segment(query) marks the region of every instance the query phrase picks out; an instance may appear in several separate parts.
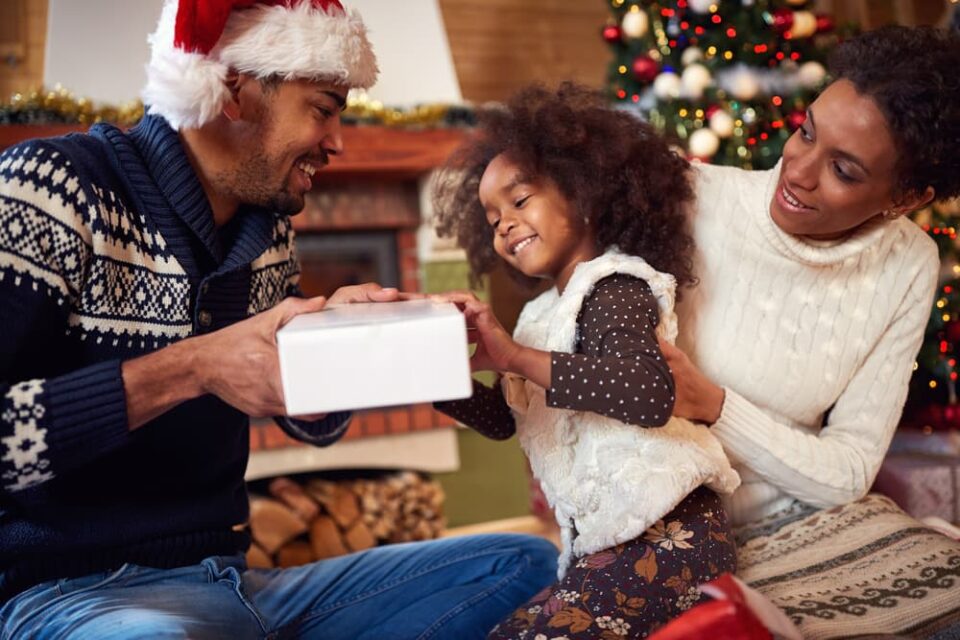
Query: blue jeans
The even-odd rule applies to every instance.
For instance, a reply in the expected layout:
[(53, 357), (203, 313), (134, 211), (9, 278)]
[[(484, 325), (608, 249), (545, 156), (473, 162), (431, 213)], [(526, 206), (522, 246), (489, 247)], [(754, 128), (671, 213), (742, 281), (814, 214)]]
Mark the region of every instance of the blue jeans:
[(211, 557), (196, 565), (166, 570), (127, 564), (115, 571), (41, 583), (13, 597), (0, 610), (0, 636), (1, 640), (62, 638), (108, 640), (116, 639), (221, 638), (232, 640), (274, 638), (375, 639), (481, 639), (501, 619), (555, 578), (557, 552), (551, 543), (534, 537), (517, 535), (482, 535), (420, 543), (393, 545), (289, 569), (247, 569), (242, 556)]

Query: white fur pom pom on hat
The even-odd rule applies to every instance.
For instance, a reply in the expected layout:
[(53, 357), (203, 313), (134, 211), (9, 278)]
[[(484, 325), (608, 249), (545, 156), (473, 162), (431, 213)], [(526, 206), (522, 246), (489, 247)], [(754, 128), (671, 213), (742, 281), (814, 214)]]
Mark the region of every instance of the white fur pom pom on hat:
[(261, 77), (277, 76), (286, 79), (325, 80), (353, 88), (367, 88), (375, 83), (379, 70), (361, 17), (356, 11), (346, 9), (336, 0), (166, 0), (156, 31), (149, 38), (151, 58), (147, 66), (147, 82), (142, 95), (150, 113), (162, 116), (176, 129), (200, 127), (218, 115), (230, 94), (224, 82), (229, 69)]

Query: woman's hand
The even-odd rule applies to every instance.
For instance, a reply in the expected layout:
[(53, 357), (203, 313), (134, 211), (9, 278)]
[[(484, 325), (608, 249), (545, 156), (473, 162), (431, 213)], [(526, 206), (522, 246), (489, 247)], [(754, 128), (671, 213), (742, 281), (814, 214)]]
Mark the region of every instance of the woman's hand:
[(674, 409), (674, 415), (696, 421), (713, 424), (720, 418), (725, 396), (723, 388), (718, 386), (711, 381), (694, 365), (683, 351), (661, 338), (659, 342), (661, 350), (674, 376), (676, 397)]

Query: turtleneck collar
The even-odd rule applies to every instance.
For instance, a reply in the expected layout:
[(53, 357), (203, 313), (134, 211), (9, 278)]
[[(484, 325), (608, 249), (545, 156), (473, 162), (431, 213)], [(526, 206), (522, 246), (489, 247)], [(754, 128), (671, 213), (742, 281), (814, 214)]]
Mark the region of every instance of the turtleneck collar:
[(775, 195), (782, 165), (782, 160), (772, 169), (765, 172), (758, 172), (758, 182), (748, 181), (744, 183), (742, 188), (750, 190), (742, 194), (742, 198), (755, 217), (761, 231), (774, 249), (790, 259), (813, 266), (828, 266), (842, 262), (863, 252), (876, 245), (888, 228), (887, 222), (877, 218), (870, 220), (843, 237), (825, 241), (789, 234), (782, 230), (774, 221), (770, 213), (770, 205)]

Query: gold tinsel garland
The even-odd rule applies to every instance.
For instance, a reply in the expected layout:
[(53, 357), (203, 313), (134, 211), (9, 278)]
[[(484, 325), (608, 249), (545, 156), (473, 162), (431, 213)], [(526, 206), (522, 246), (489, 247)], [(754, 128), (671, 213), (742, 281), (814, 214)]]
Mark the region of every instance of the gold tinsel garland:
[[(7, 104), (0, 104), (0, 124), (41, 124), (64, 123), (89, 124), (100, 122), (109, 122), (123, 126), (131, 126), (144, 116), (144, 104), (138, 100), (120, 105), (96, 105), (89, 99), (77, 96), (57, 84), (52, 90), (41, 89), (28, 93), (15, 93)], [(344, 121), (365, 124), (372, 124), (400, 128), (425, 128), (445, 126), (471, 126), (474, 122), (474, 109), (468, 105), (434, 104), (420, 105), (407, 109), (390, 108), (375, 100), (370, 99), (365, 92), (357, 92), (350, 95), (344, 114)]]
[(15, 93), (7, 104), (0, 105), (0, 124), (35, 124), (68, 123), (91, 124), (103, 121), (124, 125), (131, 125), (139, 121), (143, 116), (144, 111), (143, 104), (139, 100), (118, 106), (106, 105), (97, 106), (89, 99), (75, 96), (63, 87), (57, 85), (52, 90), (42, 89), (27, 93)]

